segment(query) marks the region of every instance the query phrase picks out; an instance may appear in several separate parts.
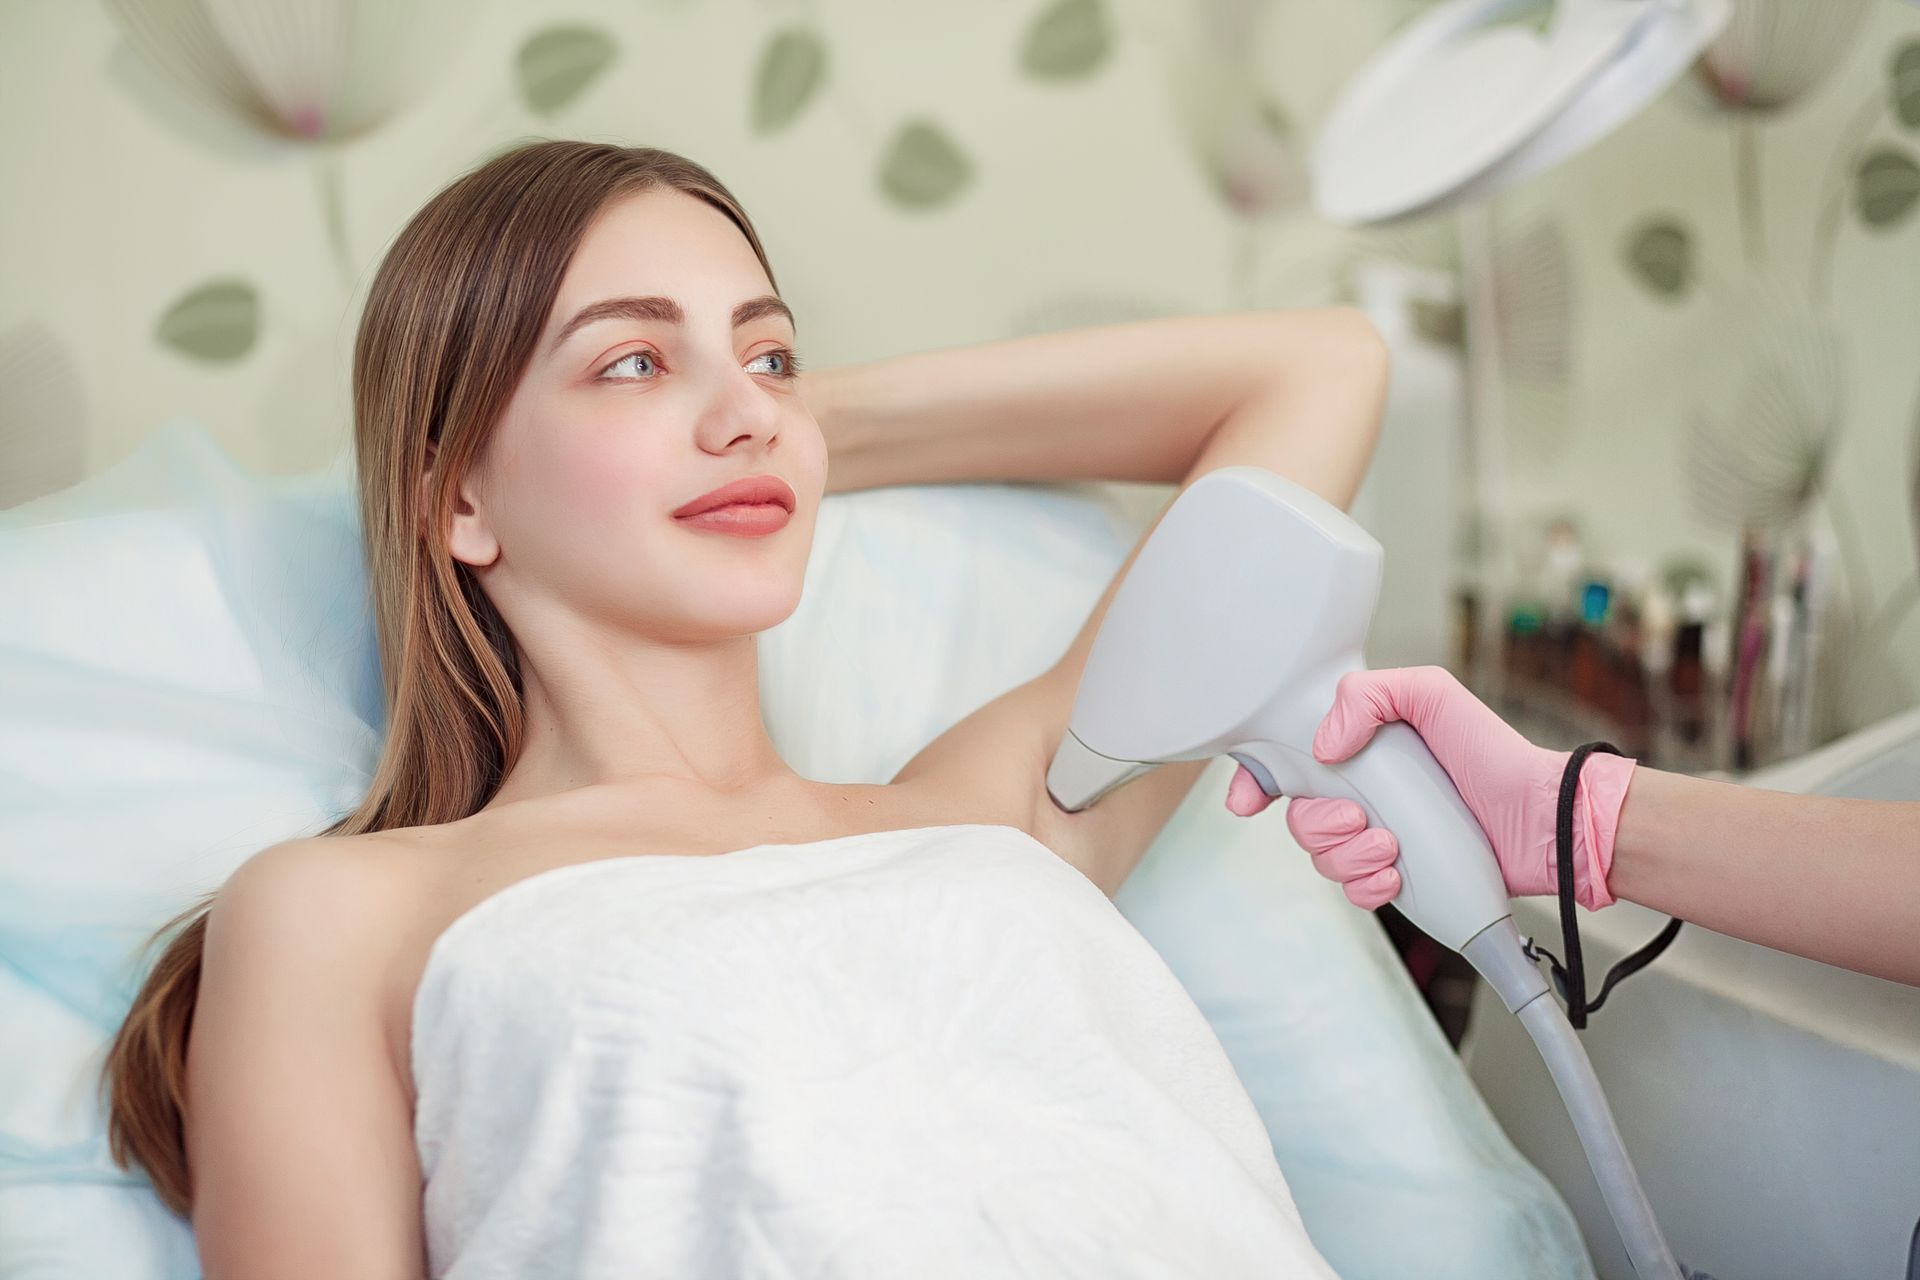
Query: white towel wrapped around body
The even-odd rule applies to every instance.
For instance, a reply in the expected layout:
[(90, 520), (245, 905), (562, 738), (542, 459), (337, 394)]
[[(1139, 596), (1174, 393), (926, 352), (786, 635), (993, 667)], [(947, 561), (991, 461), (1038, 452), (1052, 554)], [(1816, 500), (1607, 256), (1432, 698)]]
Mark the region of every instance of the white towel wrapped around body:
[(1334, 1275), (1308, 1239), (1260, 1118), (1206, 1019), (1157, 953), (1095, 885), (1022, 830), (993, 823), (874, 832), (694, 857), (637, 854), (552, 868), (506, 887), (465, 912), (434, 941), (414, 1002), (412, 1053), (430, 1271), (435, 1280), (632, 1277), (1301, 1277)]

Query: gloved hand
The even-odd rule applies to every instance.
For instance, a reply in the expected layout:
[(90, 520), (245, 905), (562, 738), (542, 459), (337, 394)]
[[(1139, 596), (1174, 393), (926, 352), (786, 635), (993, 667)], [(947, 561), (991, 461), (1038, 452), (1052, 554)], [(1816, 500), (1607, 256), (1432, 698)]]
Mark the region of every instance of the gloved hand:
[[(1340, 679), (1333, 705), (1318, 728), (1311, 748), (1317, 761), (1335, 763), (1353, 756), (1383, 723), (1402, 719), (1419, 732), (1488, 836), (1510, 894), (1556, 894), (1556, 817), (1561, 778), (1571, 753), (1537, 747), (1463, 687), (1448, 670), (1429, 666), (1353, 672)], [(1358, 906), (1375, 910), (1399, 893), (1398, 845), (1391, 831), (1367, 826), (1363, 808), (1346, 798), (1292, 798), (1285, 818), (1291, 834), (1311, 854), (1320, 873), (1343, 884), (1347, 897)], [(1636, 761), (1597, 752), (1586, 758), (1575, 793), (1573, 854), (1576, 901), (1594, 910), (1614, 902), (1607, 886), (1619, 816)], [(1230, 783), (1225, 806), (1237, 815), (1252, 816), (1273, 802), (1243, 765)]]

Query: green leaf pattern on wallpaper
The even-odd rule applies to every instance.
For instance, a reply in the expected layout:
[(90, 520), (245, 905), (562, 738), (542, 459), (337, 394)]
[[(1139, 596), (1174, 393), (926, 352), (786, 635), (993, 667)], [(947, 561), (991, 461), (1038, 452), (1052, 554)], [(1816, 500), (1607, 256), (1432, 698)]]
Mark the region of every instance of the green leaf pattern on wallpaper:
[(1683, 224), (1672, 215), (1656, 215), (1642, 222), (1629, 236), (1625, 257), (1632, 274), (1658, 296), (1677, 299), (1688, 287), (1692, 272), (1692, 237)]
[(558, 25), (538, 31), (521, 45), (515, 60), (515, 82), (525, 106), (534, 114), (550, 118), (578, 98), (615, 61), (616, 47), (611, 37), (599, 28), (580, 25)]
[(883, 153), (879, 173), (879, 188), (898, 205), (907, 208), (924, 208), (948, 203), (973, 179), (974, 165), (940, 126), (922, 117), (907, 120), (896, 132)]
[(1855, 207), (1863, 222), (1873, 229), (1887, 229), (1897, 224), (1911, 211), (1920, 195), (1920, 166), (1901, 149), (1891, 146), (1873, 149), (1861, 162), (1857, 172)]
[(1095, 72), (1107, 60), (1112, 48), (1112, 34), (1102, 0), (1059, 0), (1037, 14), (1027, 29), (1020, 53), (1019, 68), (1028, 76), (1041, 81), (1063, 81), (1081, 79)]
[(762, 51), (755, 78), (751, 118), (755, 132), (768, 135), (791, 124), (819, 91), (827, 76), (828, 56), (824, 42), (812, 28), (796, 27), (777, 32)]
[(168, 309), (157, 326), (156, 337), (165, 346), (190, 357), (213, 364), (232, 362), (244, 356), (253, 348), (258, 333), (260, 308), (257, 293), (251, 284), (239, 279), (218, 279), (191, 290)]
[(1890, 96), (1892, 105), (1899, 122), (1908, 129), (1920, 129), (1920, 40), (1914, 40), (1897, 47), (1890, 63)]

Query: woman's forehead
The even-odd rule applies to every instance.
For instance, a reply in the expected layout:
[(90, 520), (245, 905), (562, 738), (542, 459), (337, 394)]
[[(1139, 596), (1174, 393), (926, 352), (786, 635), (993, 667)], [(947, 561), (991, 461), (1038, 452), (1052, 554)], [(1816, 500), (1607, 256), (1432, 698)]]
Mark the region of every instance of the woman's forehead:
[(612, 200), (591, 224), (571, 260), (556, 300), (556, 311), (567, 316), (579, 307), (612, 295), (662, 295), (675, 298), (694, 320), (703, 309), (725, 310), (750, 294), (767, 291), (766, 275), (745, 236), (729, 217), (704, 201), (673, 189), (655, 189)]

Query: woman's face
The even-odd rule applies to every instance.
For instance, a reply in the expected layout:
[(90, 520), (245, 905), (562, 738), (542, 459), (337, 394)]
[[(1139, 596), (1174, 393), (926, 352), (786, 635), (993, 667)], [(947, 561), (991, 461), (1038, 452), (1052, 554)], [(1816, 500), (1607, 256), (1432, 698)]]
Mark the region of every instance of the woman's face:
[[(719, 210), (675, 189), (658, 188), (611, 202), (590, 227), (570, 264), (532, 359), (482, 459), (453, 520), (450, 547), (457, 558), (476, 566), (490, 596), (516, 630), (552, 607), (670, 641), (698, 641), (762, 631), (789, 616), (799, 599), (828, 464), (824, 439), (795, 382), (785, 352), (796, 340), (792, 322), (779, 305), (748, 305), (773, 293), (757, 258), (739, 229)], [(742, 477), (766, 475), (785, 481), (796, 497), (786, 526), (757, 538), (712, 531), (675, 519), (675, 508)]]

